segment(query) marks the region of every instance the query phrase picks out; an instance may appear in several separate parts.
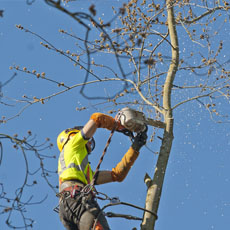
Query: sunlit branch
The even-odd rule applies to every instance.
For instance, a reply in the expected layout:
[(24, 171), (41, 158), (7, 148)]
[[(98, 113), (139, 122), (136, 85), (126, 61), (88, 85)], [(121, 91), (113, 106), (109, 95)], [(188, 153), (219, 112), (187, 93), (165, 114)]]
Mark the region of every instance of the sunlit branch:
[(53, 45), (45, 39), (39, 35), (27, 29), (26, 29), (20, 25), (17, 25), (18, 28), (25, 31), (26, 32), (30, 33), (35, 36), (39, 38), (48, 44), (44, 44), (42, 43), (40, 44), (47, 48), (55, 51), (59, 53), (67, 58), (73, 62), (78, 65), (83, 69), (89, 74), (90, 74), (96, 78), (96, 79), (100, 80), (100, 78), (96, 75), (91, 72), (88, 68), (86, 68), (77, 61), (75, 60), (70, 56), (63, 51), (58, 49)]
[(181, 23), (183, 27), (188, 35), (192, 42), (196, 43), (202, 47), (204, 48), (205, 46), (202, 44), (194, 40), (191, 34), (187, 28), (185, 26), (182, 20), (180, 20)]
[[(94, 23), (97, 29), (101, 31), (105, 34), (105, 38), (110, 42), (111, 46), (114, 50), (116, 50), (109, 35), (107, 33), (104, 28), (110, 26), (110, 25), (112, 21), (109, 21), (109, 23), (104, 23), (106, 24), (101, 25), (95, 21), (93, 17), (92, 17), (88, 14), (80, 12), (78, 12), (72, 13), (63, 7), (62, 8), (61, 3), (60, 1), (56, 2), (52, 0), (45, 0), (46, 3), (52, 6), (66, 14), (70, 16), (75, 20), (86, 28), (87, 32), (86, 31), (85, 42), (85, 46), (88, 58), (88, 60), (90, 60), (88, 48), (87, 44), (88, 38), (88, 34), (91, 29), (81, 20), (79, 19), (81, 18), (85, 20), (87, 20)], [(126, 78), (126, 76), (123, 70), (121, 63), (117, 54), (117, 52), (115, 52), (115, 56), (117, 63), (123, 77), (124, 78)], [(80, 92), (85, 97), (89, 99), (94, 99), (90, 97), (89, 98), (86, 94), (85, 96), (84, 89), (85, 85), (83, 85), (83, 87)], [(85, 78), (86, 78), (85, 82), (87, 81), (88, 75), (90, 71), (89, 66), (90, 68), (90, 61), (88, 64), (88, 67)], [(115, 20), (121, 13), (120, 11), (112, 20)]]
[(138, 85), (137, 85), (132, 81), (128, 79), (126, 80), (131, 83), (135, 88), (137, 92), (145, 103), (151, 106), (157, 111), (162, 114), (163, 112), (164, 111), (160, 109), (157, 105), (152, 103), (148, 100), (146, 98), (142, 93), (141, 90), (140, 90)]
[(188, 102), (190, 102), (197, 99), (205, 97), (208, 97), (215, 93), (219, 91), (221, 89), (217, 89), (212, 91), (211, 92), (206, 94), (200, 95), (195, 96), (181, 102), (172, 107), (173, 110), (179, 106)]
[(210, 9), (206, 9), (208, 10), (204, 13), (195, 18), (194, 18), (191, 20), (185, 20), (181, 19), (181, 21), (187, 24), (192, 24), (196, 22), (209, 15), (210, 14), (211, 14), (216, 11), (221, 10), (229, 10), (230, 8), (229, 6), (220, 6)]

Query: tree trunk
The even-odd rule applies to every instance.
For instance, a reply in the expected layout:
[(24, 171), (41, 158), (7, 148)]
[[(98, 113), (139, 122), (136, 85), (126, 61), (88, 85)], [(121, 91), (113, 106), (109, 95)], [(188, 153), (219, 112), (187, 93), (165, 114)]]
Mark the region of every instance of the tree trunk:
[[(146, 199), (145, 208), (155, 213), (157, 213), (161, 196), (164, 179), (165, 174), (170, 153), (172, 145), (173, 139), (173, 115), (171, 107), (171, 91), (176, 72), (178, 67), (179, 59), (179, 53), (178, 40), (175, 23), (173, 7), (171, 3), (171, 0), (167, 0), (168, 25), (169, 32), (172, 48), (172, 58), (164, 86), (163, 101), (164, 114), (165, 128), (159, 155), (153, 179), (152, 181), (148, 176), (146, 179), (146, 183), (148, 188), (147, 193)], [(141, 225), (141, 230), (153, 230), (155, 225), (156, 217), (149, 213), (145, 212), (143, 217), (143, 221)]]

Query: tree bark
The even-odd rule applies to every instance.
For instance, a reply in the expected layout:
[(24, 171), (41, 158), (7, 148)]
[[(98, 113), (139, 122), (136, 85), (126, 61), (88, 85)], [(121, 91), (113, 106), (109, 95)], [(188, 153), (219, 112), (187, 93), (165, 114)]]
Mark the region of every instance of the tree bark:
[[(179, 60), (179, 54), (178, 39), (176, 30), (176, 26), (174, 16), (173, 6), (172, 5), (171, 0), (167, 0), (168, 26), (171, 43), (172, 47), (171, 51), (172, 53), (172, 57), (167, 76), (164, 85), (163, 102), (165, 127), (162, 142), (158, 159), (154, 175), (153, 180), (148, 180), (151, 178), (147, 177), (146, 182), (147, 188), (148, 186), (145, 207), (146, 209), (151, 211), (157, 213), (160, 201), (164, 180), (164, 178), (171, 149), (174, 136), (173, 135), (173, 114), (171, 104), (171, 92), (173, 83), (178, 66)], [(155, 225), (156, 217), (145, 211), (143, 218), (141, 226), (141, 230), (153, 230)]]

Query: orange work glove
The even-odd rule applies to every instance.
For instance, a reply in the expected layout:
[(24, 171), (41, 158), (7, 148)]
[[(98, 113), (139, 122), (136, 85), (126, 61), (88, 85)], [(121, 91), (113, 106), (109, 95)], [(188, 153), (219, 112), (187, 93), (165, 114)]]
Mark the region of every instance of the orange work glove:
[(115, 168), (113, 168), (111, 173), (112, 177), (112, 180), (120, 182), (124, 180), (132, 166), (137, 158), (139, 154), (139, 152), (134, 150), (132, 147), (130, 147), (126, 154), (123, 157), (121, 161), (117, 164)]
[[(115, 119), (112, 117), (108, 115), (101, 113), (93, 113), (90, 118), (91, 119), (95, 122), (98, 128), (105, 128), (109, 130), (112, 130), (114, 127), (115, 123)], [(124, 128), (120, 123), (120, 121), (117, 121), (117, 125), (116, 130), (118, 131), (124, 129)]]

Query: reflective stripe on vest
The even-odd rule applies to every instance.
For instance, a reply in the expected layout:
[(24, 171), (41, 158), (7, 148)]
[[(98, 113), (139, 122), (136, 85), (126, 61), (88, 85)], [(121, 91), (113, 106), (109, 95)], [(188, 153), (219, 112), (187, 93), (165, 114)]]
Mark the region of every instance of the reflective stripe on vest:
[(70, 168), (74, 168), (78, 171), (82, 171), (84, 174), (85, 176), (85, 173), (84, 172), (88, 164), (88, 155), (86, 155), (84, 159), (82, 161), (80, 165), (76, 165), (75, 163), (70, 163), (66, 168), (66, 165), (64, 157), (64, 148), (61, 153), (59, 158), (61, 167), (61, 171), (57, 174), (59, 174), (59, 177), (65, 170)]

